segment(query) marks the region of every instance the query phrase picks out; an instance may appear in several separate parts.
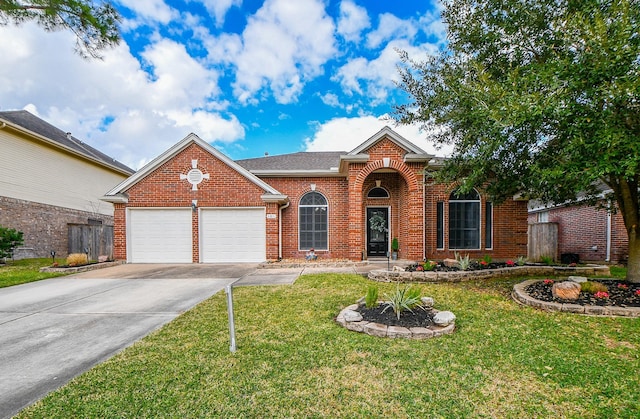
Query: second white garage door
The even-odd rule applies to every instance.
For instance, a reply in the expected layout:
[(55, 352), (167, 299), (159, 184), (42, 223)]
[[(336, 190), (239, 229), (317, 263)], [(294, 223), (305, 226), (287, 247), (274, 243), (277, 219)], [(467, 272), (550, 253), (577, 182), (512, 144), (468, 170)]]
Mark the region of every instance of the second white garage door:
[(248, 262), (262, 262), (266, 260), (266, 233), (265, 210), (262, 206), (258, 208), (219, 208), (201, 209), (200, 218), (200, 247), (201, 263)]

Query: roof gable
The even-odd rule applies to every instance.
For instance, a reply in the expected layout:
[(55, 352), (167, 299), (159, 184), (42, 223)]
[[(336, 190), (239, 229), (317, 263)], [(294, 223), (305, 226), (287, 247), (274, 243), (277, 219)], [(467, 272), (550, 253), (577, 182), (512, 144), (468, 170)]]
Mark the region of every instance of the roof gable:
[(388, 126), (386, 126), (371, 137), (347, 154), (348, 155), (357, 155), (365, 152), (373, 146), (384, 139), (387, 138), (399, 146), (403, 149), (412, 154), (429, 156), (433, 157), (417, 146), (397, 133)]
[(137, 172), (108, 192), (102, 199), (109, 202), (128, 202), (124, 193), (133, 186), (147, 177), (160, 167), (191, 145), (195, 144), (234, 170), (264, 191), (263, 199), (267, 201), (283, 201), (287, 198), (271, 186), (238, 164), (192, 132), (189, 135), (143, 167)]

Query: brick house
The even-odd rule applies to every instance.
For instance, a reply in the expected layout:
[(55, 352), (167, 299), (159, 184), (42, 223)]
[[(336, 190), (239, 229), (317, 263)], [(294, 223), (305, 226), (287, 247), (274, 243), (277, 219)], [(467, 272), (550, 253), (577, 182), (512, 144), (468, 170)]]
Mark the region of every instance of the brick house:
[(455, 250), (476, 258), (487, 254), (498, 260), (527, 254), (527, 201), (513, 199), (496, 206), (478, 191), (461, 196), (449, 186), (425, 182), (425, 166), (437, 167), (442, 161), (425, 152), (386, 126), (351, 152), (305, 152), (233, 161), (194, 134), (188, 136), (106, 194), (103, 199), (115, 205), (115, 257), (133, 262), (213, 263), (218, 262), (260, 262), (266, 260), (303, 258), (311, 248), (319, 257), (358, 260), (387, 256), (394, 237), (399, 241), (399, 258), (410, 260), (439, 259), (453, 256)]
[[(579, 206), (566, 206), (562, 205), (547, 207), (531, 201), (529, 211), (528, 224), (541, 223), (553, 223), (557, 225), (557, 234), (558, 238), (557, 253), (560, 258), (564, 254), (577, 254), (580, 261), (608, 262), (617, 263), (626, 262), (628, 255), (628, 237), (622, 216), (619, 212), (612, 213), (604, 209), (599, 209), (594, 206), (583, 205)], [(604, 193), (608, 192), (603, 188)]]
[(92, 224), (113, 225), (113, 205), (100, 200), (104, 191), (133, 174), (133, 170), (67, 133), (26, 111), (0, 111), (0, 225), (24, 232), (24, 246), (16, 250), (14, 258), (37, 257), (49, 257), (52, 250), (62, 257), (66, 256), (68, 249), (68, 228), (70, 224), (85, 225)]

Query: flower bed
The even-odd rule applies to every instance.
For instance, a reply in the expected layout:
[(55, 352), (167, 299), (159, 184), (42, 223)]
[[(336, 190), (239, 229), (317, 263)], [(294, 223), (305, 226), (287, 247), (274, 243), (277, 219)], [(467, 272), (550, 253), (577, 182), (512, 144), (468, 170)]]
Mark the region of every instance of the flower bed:
[(575, 275), (582, 276), (610, 276), (610, 271), (608, 266), (600, 265), (589, 265), (572, 267), (568, 266), (525, 265), (521, 266), (482, 269), (476, 270), (452, 270), (440, 271), (436, 270), (430, 271), (406, 271), (403, 269), (395, 269), (391, 271), (385, 270), (373, 270), (368, 274), (368, 278), (376, 281), (385, 282), (397, 281), (406, 282), (456, 282), (494, 278), (503, 278), (529, 276), (571, 276)]

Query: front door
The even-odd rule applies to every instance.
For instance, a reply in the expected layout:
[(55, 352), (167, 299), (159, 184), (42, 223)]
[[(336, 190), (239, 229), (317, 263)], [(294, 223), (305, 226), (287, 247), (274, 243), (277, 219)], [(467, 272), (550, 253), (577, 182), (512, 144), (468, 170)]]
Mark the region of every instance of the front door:
[(367, 226), (367, 256), (374, 257), (386, 257), (389, 250), (389, 208), (367, 208), (366, 212)]

